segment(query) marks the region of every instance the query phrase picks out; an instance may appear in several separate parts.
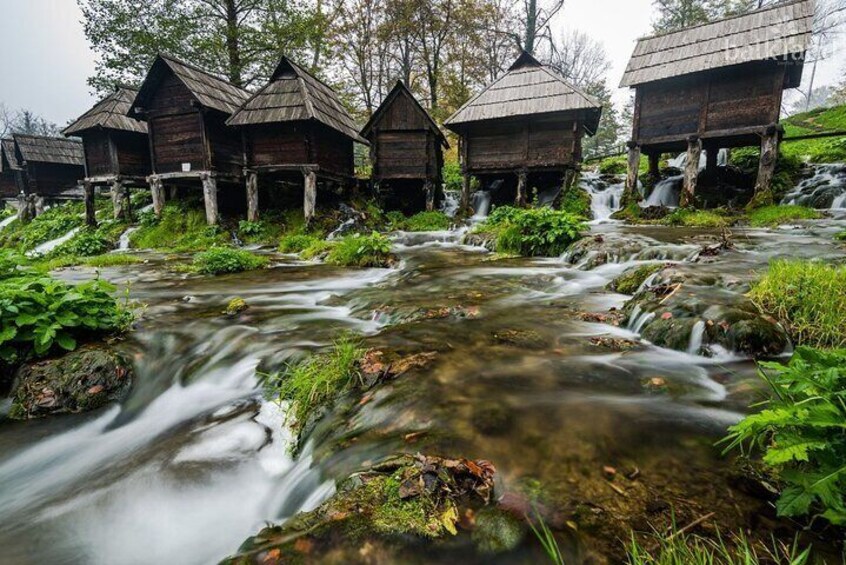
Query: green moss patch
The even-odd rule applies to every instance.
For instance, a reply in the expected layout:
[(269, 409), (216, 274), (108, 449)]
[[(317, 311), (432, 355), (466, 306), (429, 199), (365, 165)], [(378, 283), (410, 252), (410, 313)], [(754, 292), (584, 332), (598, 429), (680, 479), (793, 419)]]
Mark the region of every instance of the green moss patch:
[(685, 209), (681, 208), (674, 211), (661, 220), (661, 224), (672, 226), (697, 227), (724, 227), (731, 224), (732, 220), (724, 214), (717, 211)]
[(660, 271), (666, 266), (663, 264), (646, 264), (629, 269), (609, 284), (609, 289), (613, 290), (621, 294), (634, 295), (648, 278), (655, 273)]
[(751, 225), (757, 227), (772, 227), (796, 221), (818, 219), (821, 217), (819, 213), (813, 209), (802, 206), (792, 205), (774, 205), (758, 208), (749, 212), (748, 217)]
[(407, 218), (400, 213), (389, 213), (387, 217), (390, 223), (390, 228), (396, 230), (414, 232), (422, 232), (443, 231), (449, 229), (453, 220), (441, 211), (428, 211), (419, 213)]
[(231, 242), (231, 237), (216, 227), (208, 226), (204, 211), (193, 207), (186, 203), (175, 203), (164, 206), (161, 219), (157, 219), (150, 213), (143, 215), (140, 219), (140, 228), (130, 236), (130, 243), (132, 248), (163, 250), (178, 252), (202, 251), (218, 245), (224, 245)]

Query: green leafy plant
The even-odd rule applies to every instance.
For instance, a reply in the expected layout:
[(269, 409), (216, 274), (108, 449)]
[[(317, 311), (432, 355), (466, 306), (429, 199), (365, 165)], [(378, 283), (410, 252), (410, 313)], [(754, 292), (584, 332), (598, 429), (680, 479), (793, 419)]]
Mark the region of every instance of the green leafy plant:
[(784, 486), (777, 504), (778, 514), (784, 516), (802, 516), (814, 513), (839, 526), (846, 525), (846, 435), (843, 430), (846, 419), (846, 350), (825, 351), (802, 347), (797, 349), (789, 364), (761, 363), (760, 375), (773, 389), (774, 396), (762, 404), (766, 409), (747, 417), (728, 431), (726, 450), (739, 449), (748, 454), (752, 450), (763, 451), (763, 463), (773, 471)]
[(38, 274), (27, 273), (0, 281), (0, 361), (9, 364), (24, 361), (33, 355), (39, 357), (47, 354), (57, 347), (69, 351), (75, 349), (79, 340), (99, 335), (126, 330), (133, 318), (131, 312), (117, 302), (112, 295), (116, 288), (101, 280), (96, 280), (75, 286)]
[(304, 425), (313, 411), (319, 407), (323, 406), (356, 384), (360, 384), (360, 375), (358, 364), (365, 352), (361, 345), (360, 340), (350, 335), (344, 335), (336, 341), (328, 351), (313, 355), (303, 360), (289, 364), (284, 370), (276, 373), (260, 375), (260, 381), (268, 398), (282, 402), (287, 401), (292, 403), (289, 413), (298, 425)]
[(220, 229), (212, 226), (208, 226), (204, 211), (192, 206), (186, 202), (167, 204), (163, 210), (161, 219), (156, 221), (152, 218), (142, 218), (140, 228), (130, 236), (131, 247), (137, 249), (158, 249), (178, 252), (201, 251), (208, 249), (216, 245), (224, 245), (231, 242), (231, 237)]
[(78, 232), (78, 234), (68, 241), (54, 249), (47, 257), (69, 256), (88, 257), (102, 254), (113, 247), (113, 244), (95, 230), (89, 229)]
[(327, 263), (340, 266), (371, 267), (388, 267), (392, 261), (391, 248), (391, 241), (385, 236), (373, 231), (371, 235), (363, 235), (357, 234), (348, 236), (333, 244), (326, 259)]
[(791, 205), (775, 205), (758, 208), (749, 212), (749, 220), (751, 225), (757, 227), (771, 227), (790, 222), (801, 220), (806, 220), (819, 219), (821, 216), (817, 211), (803, 206)]
[(788, 331), (798, 344), (820, 347), (846, 347), (846, 266), (833, 266), (818, 262), (797, 260), (779, 260), (771, 263), (768, 272), (752, 287), (749, 296), (763, 311), (775, 317)]
[(581, 216), (546, 208), (523, 209), (506, 206), (496, 208), (484, 223), (477, 227), (478, 232), (491, 232), (496, 236), (497, 252), (527, 256), (557, 256), (563, 254), (570, 245), (579, 238), (586, 227)]
[(407, 218), (401, 212), (393, 211), (386, 214), (391, 229), (413, 232), (419, 232), (442, 231), (449, 229), (452, 221), (447, 215), (439, 211), (428, 211), (419, 213)]
[(194, 270), (202, 274), (215, 275), (229, 273), (236, 273), (263, 268), (267, 266), (268, 262), (266, 258), (254, 254), (248, 251), (224, 247), (213, 247), (207, 251), (198, 254), (194, 257), (193, 264)]
[(282, 253), (301, 253), (316, 243), (322, 241), (321, 239), (313, 235), (301, 234), (287, 234), (281, 238), (278, 249)]

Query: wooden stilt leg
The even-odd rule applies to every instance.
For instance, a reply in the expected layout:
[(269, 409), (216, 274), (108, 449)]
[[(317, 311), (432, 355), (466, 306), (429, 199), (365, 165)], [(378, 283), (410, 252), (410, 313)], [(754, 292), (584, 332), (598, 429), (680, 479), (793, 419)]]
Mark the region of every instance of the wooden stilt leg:
[(469, 174), (465, 172), (462, 179), (462, 189), (461, 193), (460, 206), (462, 210), (468, 210), (470, 206), (470, 201), (471, 179)]
[(248, 210), (247, 217), (248, 221), (253, 222), (257, 222), (259, 219), (259, 207), (258, 180), (257, 173), (251, 171), (246, 174), (246, 184), (247, 206)]
[(317, 182), (316, 173), (312, 171), (307, 171), (304, 175), (304, 215), (307, 223), (315, 216), (316, 204)]
[(34, 211), (31, 206), (31, 200), (24, 192), (20, 192), (18, 198), (18, 218), (21, 223), (24, 224), (31, 222), (34, 217)]
[(424, 189), (426, 201), (426, 211), (434, 211), (435, 207), (435, 183), (431, 179), (427, 179), (424, 185)]
[(755, 188), (754, 203), (757, 206), (765, 205), (773, 203), (772, 189), (772, 184), (778, 159), (780, 136), (780, 128), (776, 125), (772, 125), (767, 128), (762, 137), (761, 154), (757, 180)]
[(699, 169), (699, 165), (702, 149), (702, 143), (700, 138), (696, 136), (691, 136), (688, 140), (687, 161), (684, 173), (684, 180), (680, 202), (680, 207), (693, 207), (695, 204), (695, 197), (698, 181)]
[(165, 194), (162, 180), (156, 176), (152, 176), (148, 179), (151, 191), (154, 214), (157, 218), (161, 218), (165, 199)]
[(627, 173), (626, 183), (623, 196), (622, 203), (624, 207), (631, 203), (635, 203), (641, 200), (641, 195), (638, 186), (638, 181), (641, 152), (640, 148), (635, 142), (631, 141), (627, 143), (628, 148)]
[(113, 218), (117, 220), (123, 217), (125, 213), (126, 201), (125, 203), (126, 196), (123, 183), (116, 179), (111, 186), (111, 194), (113, 205)]
[(218, 211), (217, 188), (217, 181), (212, 175), (204, 175), (202, 178), (202, 182), (207, 222), (209, 226), (216, 226), (218, 223)]
[(521, 171), (518, 173), (517, 194), (515, 200), (515, 205), (518, 207), (525, 207), (527, 202), (527, 191), (528, 175), (526, 171)]
[(651, 183), (655, 183), (659, 180), (660, 176), (660, 153), (651, 153), (648, 155), (649, 169), (648, 174)]
[(43, 214), (45, 210), (45, 200), (43, 196), (37, 195), (33, 197), (34, 216), (37, 217)]
[(84, 181), (83, 185), (85, 209), (86, 226), (97, 227), (96, 215), (94, 187), (90, 181)]

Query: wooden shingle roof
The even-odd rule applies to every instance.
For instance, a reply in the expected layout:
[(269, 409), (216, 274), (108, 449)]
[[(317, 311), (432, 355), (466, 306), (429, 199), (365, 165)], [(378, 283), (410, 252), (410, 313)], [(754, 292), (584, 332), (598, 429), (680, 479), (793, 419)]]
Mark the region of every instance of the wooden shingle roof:
[(443, 146), (448, 149), (449, 144), (445, 136), (437, 124), (434, 120), (404, 83), (403, 81), (398, 80), (394, 87), (373, 114), (361, 131), (361, 137), (369, 138), (373, 128), (382, 118), (384, 114), (399, 96), (404, 96), (411, 101), (414, 107), (423, 115), (430, 125), (430, 130), (434, 132)]
[(147, 134), (147, 123), (128, 117), (131, 106), (139, 91), (126, 87), (117, 87), (114, 92), (103, 99), (62, 131), (65, 136), (73, 135), (78, 133), (97, 128), (101, 128)]
[(22, 170), (17, 158), (14, 139), (10, 138), (6, 138), (1, 140), (0, 141), (0, 171), (13, 170)]
[(250, 92), (234, 85), (203, 70), (167, 55), (159, 54), (153, 64), (135, 99), (131, 104), (129, 112), (130, 117), (141, 117), (134, 115), (137, 107), (143, 108), (147, 106), (147, 101), (152, 95), (167, 72), (172, 72), (187, 88), (198, 103), (207, 108), (217, 110), (226, 114), (232, 114), (251, 96)]
[(639, 40), (621, 82), (620, 87), (630, 87), (659, 80), (746, 63), (805, 53), (808, 48), (813, 29), (814, 15), (814, 0), (797, 0), (771, 6), (745, 14)]
[(314, 120), (323, 124), (360, 143), (369, 144), (359, 134), (355, 122), (343, 106), (334, 90), (288, 58), (283, 57), (268, 83), (247, 101), (227, 121), (227, 125), (236, 126)]
[(83, 146), (81, 141), (74, 139), (18, 134), (14, 134), (13, 138), (21, 157), (24, 162), (32, 162), (81, 166), (85, 165)]
[(569, 83), (553, 69), (541, 63), (527, 52), (523, 52), (504, 75), (488, 86), (480, 93), (469, 101), (443, 123), (452, 130), (465, 123), (526, 116), (567, 112), (585, 112), (588, 116), (584, 126), (590, 134), (595, 133), (601, 115), (602, 105), (599, 101)]

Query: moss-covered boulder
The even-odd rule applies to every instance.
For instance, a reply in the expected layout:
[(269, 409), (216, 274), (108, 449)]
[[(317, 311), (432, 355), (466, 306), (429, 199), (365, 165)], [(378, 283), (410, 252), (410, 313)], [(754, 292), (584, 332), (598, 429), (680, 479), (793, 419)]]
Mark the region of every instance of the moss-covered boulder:
[(621, 275), (608, 284), (608, 288), (619, 293), (631, 295), (635, 294), (647, 279), (657, 272), (665, 268), (665, 264), (645, 264), (627, 270)]
[(10, 417), (17, 419), (27, 419), (62, 413), (77, 413), (93, 410), (120, 399), (127, 393), (131, 385), (133, 375), (131, 366), (123, 356), (108, 347), (88, 346), (60, 357), (29, 363), (18, 370), (13, 388)]
[[(383, 554), (382, 562), (401, 562), (403, 551), (412, 550), (415, 540), (429, 540), (430, 544), (444, 543), (458, 533), (463, 517), (488, 504), (492, 494), (495, 469), (486, 461), (455, 460), (436, 457), (402, 455), (382, 463), (367, 471), (353, 475), (340, 486), (336, 494), (313, 511), (297, 515), (284, 524), (268, 527), (246, 541), (235, 556), (227, 559), (223, 563), (275, 565), (285, 563), (322, 562), (328, 559), (338, 563), (362, 562), (362, 548)], [(493, 548), (512, 544), (514, 535), (497, 526), (494, 536), (497, 540), (486, 544)]]
[(621, 262), (631, 259), (648, 248), (659, 244), (651, 238), (637, 235), (617, 233), (609, 233), (584, 238), (573, 244), (564, 256), (565, 261), (584, 270), (590, 270), (605, 264)]

